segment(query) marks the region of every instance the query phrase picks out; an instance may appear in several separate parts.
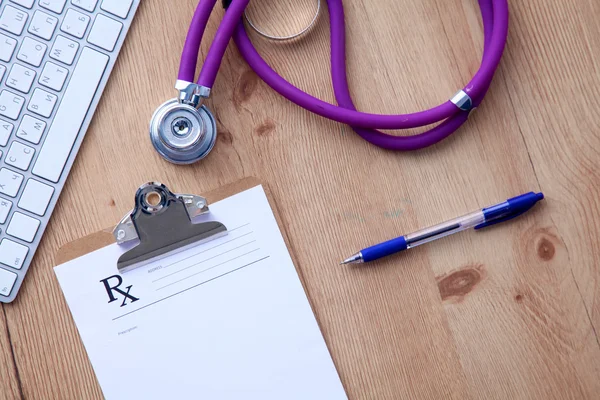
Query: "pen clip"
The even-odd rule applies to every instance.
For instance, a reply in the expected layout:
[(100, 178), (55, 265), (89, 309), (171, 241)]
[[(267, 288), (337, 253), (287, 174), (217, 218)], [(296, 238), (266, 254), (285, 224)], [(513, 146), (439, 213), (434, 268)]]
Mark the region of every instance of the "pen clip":
[(475, 226), (474, 230), (477, 230), (494, 225), (500, 223), (510, 220), (519, 216), (526, 212), (533, 207), (534, 204), (533, 204), (529, 206), (529, 207), (512, 212), (503, 217), (495, 219), (491, 221), (482, 223), (482, 224)]
[(501, 204), (484, 209), (483, 212), (487, 220), (488, 214), (492, 217), (490, 220), (476, 226), (474, 229), (477, 230), (487, 227), (510, 220), (519, 216), (531, 209), (538, 201), (543, 199), (544, 197), (542, 193), (537, 193), (531, 192), (526, 194), (512, 198)]

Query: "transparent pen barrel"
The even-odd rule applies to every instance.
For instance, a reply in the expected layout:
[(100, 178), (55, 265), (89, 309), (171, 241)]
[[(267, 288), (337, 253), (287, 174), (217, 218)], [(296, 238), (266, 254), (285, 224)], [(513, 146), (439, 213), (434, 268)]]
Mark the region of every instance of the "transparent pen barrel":
[(482, 211), (477, 211), (431, 227), (423, 229), (405, 236), (408, 248), (412, 248), (447, 236), (476, 226), (486, 221)]

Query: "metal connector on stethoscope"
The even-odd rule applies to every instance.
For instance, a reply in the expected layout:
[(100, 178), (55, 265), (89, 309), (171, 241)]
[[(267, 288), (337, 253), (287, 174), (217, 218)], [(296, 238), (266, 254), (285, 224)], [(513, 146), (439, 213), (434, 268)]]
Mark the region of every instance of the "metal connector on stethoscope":
[(210, 88), (205, 87), (189, 82), (178, 80), (175, 87), (179, 92), (179, 97), (166, 102), (158, 108), (151, 119), (150, 128), (150, 135), (152, 143), (162, 157), (175, 164), (192, 164), (202, 159), (208, 155), (214, 146), (217, 138), (217, 129), (215, 119), (209, 109), (201, 103), (210, 96)]

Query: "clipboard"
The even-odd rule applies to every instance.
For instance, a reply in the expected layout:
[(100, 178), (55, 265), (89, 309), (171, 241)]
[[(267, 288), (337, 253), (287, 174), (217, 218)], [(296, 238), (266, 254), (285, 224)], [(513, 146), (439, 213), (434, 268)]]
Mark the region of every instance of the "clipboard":
[[(106, 229), (67, 244), (57, 252), (55, 272), (101, 388), (107, 398), (123, 392), (122, 375), (133, 366), (138, 373), (131, 375), (127, 393), (172, 393), (171, 383), (183, 376), (182, 384), (176, 386), (180, 395), (204, 390), (209, 399), (229, 386), (229, 398), (235, 398), (241, 389), (252, 387), (262, 395), (272, 393), (278, 396), (253, 398), (286, 398), (285, 393), (305, 393), (309, 399), (322, 391), (331, 394), (327, 398), (343, 400), (347, 397), (297, 264), (271, 192), (257, 178), (247, 178), (202, 194), (211, 210), (210, 218), (201, 218), (199, 223), (219, 221), (227, 226), (232, 236), (220, 236), (198, 249), (187, 246), (178, 254), (165, 253), (165, 258), (152, 259), (152, 266), (117, 274), (117, 261), (130, 247), (115, 246), (118, 240), (112, 229)], [(200, 387), (193, 375), (199, 369), (209, 380)], [(126, 357), (131, 364), (113, 365), (116, 357)], [(173, 365), (166, 381), (161, 367), (165, 365)], [(152, 353), (146, 346), (156, 342), (162, 343)], [(146, 382), (150, 375), (157, 386), (150, 389)], [(279, 375), (277, 386), (268, 377)], [(194, 270), (189, 270), (209, 260), (213, 260)], [(213, 329), (206, 329), (206, 322), (212, 323)], [(181, 262), (176, 269), (165, 270)], [(230, 243), (240, 238), (246, 238), (239, 242)], [(207, 360), (202, 366), (198, 359)]]
[[(305, 286), (303, 277), (298, 267), (297, 261), (289, 240), (288, 235), (281, 221), (280, 215), (275, 202), (268, 186), (255, 177), (247, 177), (235, 182), (210, 191), (201, 195), (209, 205), (239, 193), (257, 186), (262, 185), (267, 197), (270, 206), (272, 210), (291, 257), (303, 284)], [(113, 232), (114, 226), (76, 240), (66, 244), (57, 251), (55, 258), (55, 264), (58, 265), (71, 261), (87, 254), (117, 242)]]

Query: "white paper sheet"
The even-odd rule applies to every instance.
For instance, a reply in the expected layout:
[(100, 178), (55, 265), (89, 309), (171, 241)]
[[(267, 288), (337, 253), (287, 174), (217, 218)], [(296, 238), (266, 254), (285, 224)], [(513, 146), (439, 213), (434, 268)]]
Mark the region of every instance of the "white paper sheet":
[(55, 271), (104, 394), (107, 399), (223, 399), (298, 400), (319, 399), (334, 400), (347, 398), (300, 281), (262, 187), (258, 186), (212, 205), (210, 218), (223, 222), (228, 228), (228, 235), (157, 261), (119, 276), (116, 267), (117, 259), (125, 250), (114, 244), (57, 267)]

